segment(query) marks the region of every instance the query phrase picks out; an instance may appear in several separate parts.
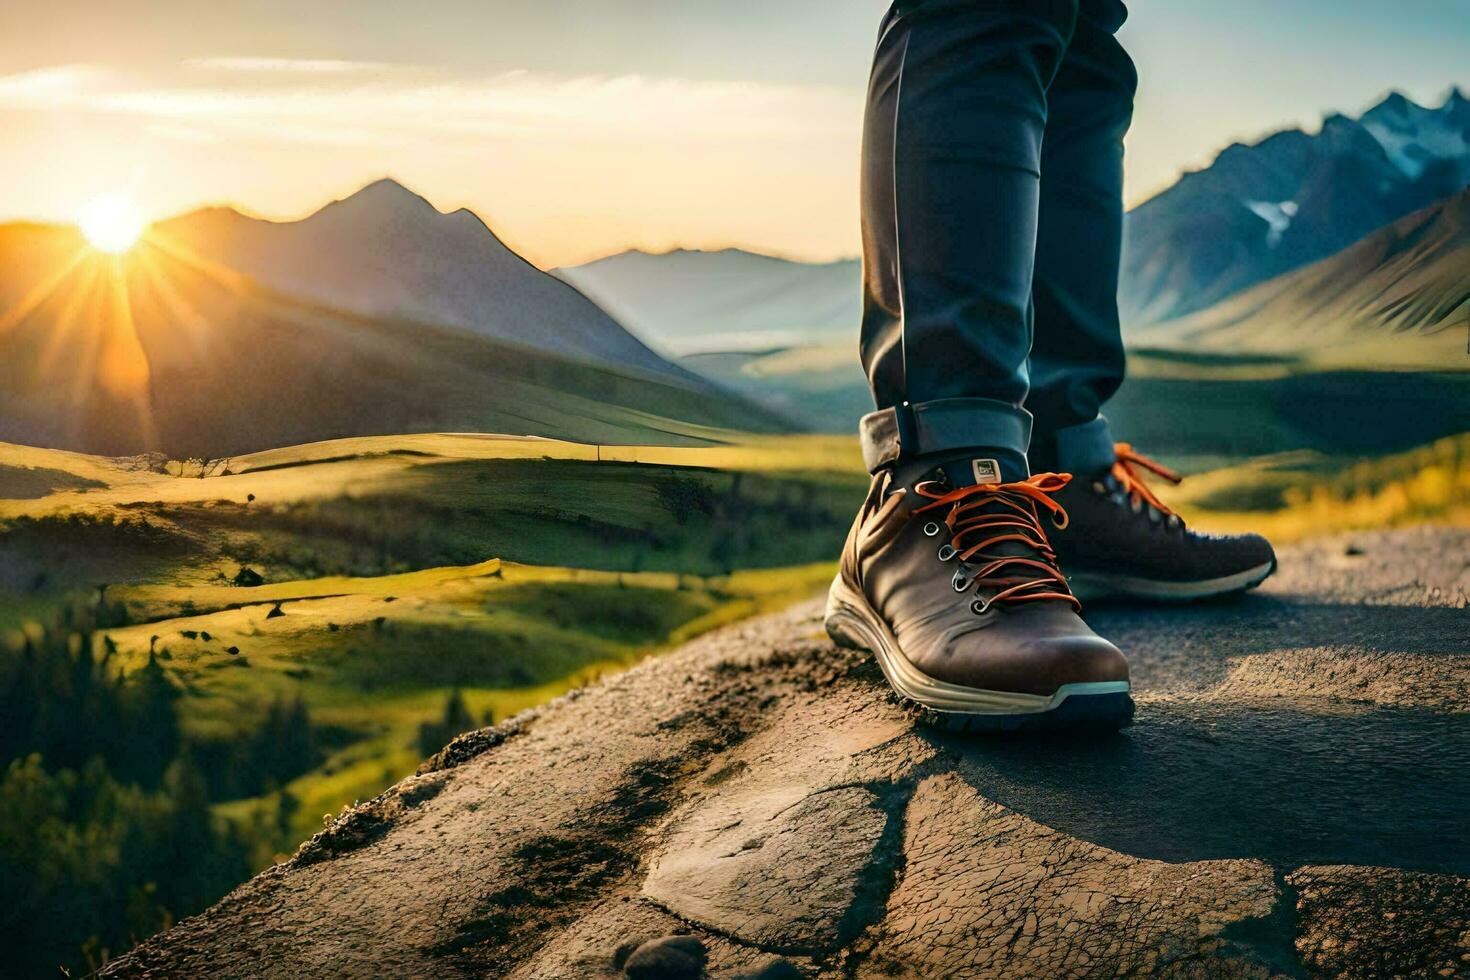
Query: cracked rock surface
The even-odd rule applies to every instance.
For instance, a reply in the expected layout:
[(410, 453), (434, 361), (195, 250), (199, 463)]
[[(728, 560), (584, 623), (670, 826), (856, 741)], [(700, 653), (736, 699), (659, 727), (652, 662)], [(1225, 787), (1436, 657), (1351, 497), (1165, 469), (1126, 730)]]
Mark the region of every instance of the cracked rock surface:
[(839, 651), (821, 634), (819, 602), (727, 628), (493, 729), (463, 736), (411, 778), (341, 817), (291, 858), (107, 967), (106, 976), (615, 978), (667, 962), (712, 977), (1470, 976), (1470, 862), (1464, 801), (1470, 798), (1470, 728), (1466, 722), (1470, 648), (1470, 530), (1419, 528), (1330, 539), (1283, 552), (1278, 576), (1242, 600), (1184, 607), (1095, 606), (1087, 618), (1131, 655), (1139, 711), (1134, 727), (1112, 738), (964, 738), (917, 727), (866, 655)]

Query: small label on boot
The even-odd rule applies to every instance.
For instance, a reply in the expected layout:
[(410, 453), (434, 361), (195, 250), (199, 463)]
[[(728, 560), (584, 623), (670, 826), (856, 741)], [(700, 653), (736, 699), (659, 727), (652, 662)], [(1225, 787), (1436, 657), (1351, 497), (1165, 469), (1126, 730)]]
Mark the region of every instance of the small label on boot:
[(1000, 469), (997, 459), (973, 459), (972, 464), (973, 473), (976, 484), (997, 484), (1002, 482)]

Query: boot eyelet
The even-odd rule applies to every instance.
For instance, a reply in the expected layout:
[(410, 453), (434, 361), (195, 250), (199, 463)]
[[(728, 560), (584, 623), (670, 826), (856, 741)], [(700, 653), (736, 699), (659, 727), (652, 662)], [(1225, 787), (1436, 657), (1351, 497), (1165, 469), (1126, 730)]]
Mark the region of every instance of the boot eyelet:
[(940, 525), (934, 522), (928, 522), (923, 529), (923, 533), (927, 536), (933, 537), (938, 535), (940, 533), (941, 529)]
[(952, 545), (946, 544), (939, 549), (937, 554), (938, 558), (941, 562), (946, 562), (952, 559), (958, 552)]
[(952, 581), (953, 590), (957, 593), (963, 593), (970, 586), (970, 581), (963, 575), (962, 571), (956, 571)]
[(991, 601), (982, 598), (978, 598), (970, 604), (971, 611), (977, 615), (984, 615), (991, 609)]

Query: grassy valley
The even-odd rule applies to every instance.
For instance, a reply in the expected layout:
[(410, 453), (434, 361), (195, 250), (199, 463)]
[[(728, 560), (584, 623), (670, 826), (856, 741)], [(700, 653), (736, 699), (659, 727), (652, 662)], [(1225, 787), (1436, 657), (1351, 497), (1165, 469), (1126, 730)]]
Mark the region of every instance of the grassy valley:
[[(1369, 458), (1400, 451), (1470, 430), (1470, 360), (1463, 353), (1435, 358), (1436, 367), (1411, 369), (1376, 363), (1366, 356), (1352, 366), (1327, 367), (1294, 354), (1141, 348), (1129, 352), (1127, 381), (1105, 408), (1116, 436), (1189, 471), (1219, 468), (1262, 456), (1298, 450)], [(871, 398), (857, 362), (856, 346), (795, 349), (754, 354), (703, 355), (684, 362), (781, 409), (819, 431), (846, 432), (854, 429), (853, 419), (871, 408)], [(1441, 344), (1448, 331), (1440, 331), (1423, 342)], [(1402, 344), (1410, 348), (1417, 340), (1405, 337)]]

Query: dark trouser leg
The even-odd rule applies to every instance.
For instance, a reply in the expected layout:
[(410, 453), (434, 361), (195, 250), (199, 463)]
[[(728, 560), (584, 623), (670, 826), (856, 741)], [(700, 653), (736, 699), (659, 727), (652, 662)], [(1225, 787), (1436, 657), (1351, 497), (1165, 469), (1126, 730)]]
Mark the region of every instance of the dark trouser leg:
[(1027, 360), (1031, 345), (1031, 300), (1047, 94), (1076, 20), (1076, 0), (898, 0), (883, 21), (871, 79), (864, 138), (862, 192), (865, 300), (860, 353), (879, 409), (863, 419), (863, 448), (870, 470), (903, 460), (957, 458), (970, 452), (999, 460), (1005, 479), (1024, 478), (1031, 417), (1022, 407), (1028, 392)]
[(1113, 35), (1127, 14), (1118, 0), (1082, 0), (1076, 27), (1067, 53), (1048, 92), (1049, 116), (1041, 160), (1040, 205), (1034, 288), (1034, 340), (1031, 353), (1031, 389), (1025, 405), (1035, 419), (1030, 462), (1036, 471), (1052, 470), (1089, 476), (1113, 464), (1113, 439), (1099, 410), (1124, 379), (1124, 353), (1118, 323), (1117, 292), (1122, 223), (1123, 138), (1131, 121), (1136, 75), (1133, 64)]

